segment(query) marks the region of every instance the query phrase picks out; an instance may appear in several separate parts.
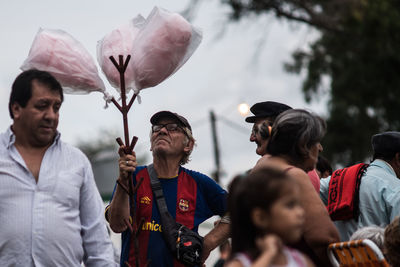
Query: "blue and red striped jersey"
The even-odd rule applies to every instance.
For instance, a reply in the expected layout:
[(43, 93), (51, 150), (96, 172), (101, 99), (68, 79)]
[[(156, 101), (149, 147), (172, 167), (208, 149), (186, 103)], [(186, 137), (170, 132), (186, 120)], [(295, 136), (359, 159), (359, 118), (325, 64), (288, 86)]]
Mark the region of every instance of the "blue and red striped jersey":
[[(162, 186), (164, 195), (170, 214), (180, 223), (195, 231), (202, 222), (215, 215), (224, 215), (227, 209), (227, 192), (223, 189), (213, 180), (204, 174), (180, 167), (178, 176), (174, 178), (161, 178), (159, 179)], [(160, 266), (184, 266), (175, 260), (171, 253), (168, 249), (161, 233), (162, 229), (161, 221), (156, 202), (153, 198), (149, 175), (146, 166), (139, 166), (133, 174), (133, 183), (135, 184), (143, 176), (143, 182), (139, 187), (135, 197), (135, 203), (137, 216), (136, 220), (138, 225), (142, 217), (144, 221), (139, 237), (139, 254), (140, 266), (144, 266), (147, 261), (150, 261), (149, 266), (159, 267)], [(121, 266), (125, 266), (124, 262), (128, 261), (131, 266), (135, 266), (135, 257), (133, 240), (129, 231), (125, 231), (122, 236)]]

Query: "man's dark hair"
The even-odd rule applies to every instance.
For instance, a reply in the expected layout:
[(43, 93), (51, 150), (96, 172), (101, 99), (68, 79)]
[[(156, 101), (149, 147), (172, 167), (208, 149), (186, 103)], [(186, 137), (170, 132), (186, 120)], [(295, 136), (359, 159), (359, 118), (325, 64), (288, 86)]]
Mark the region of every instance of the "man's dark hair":
[(389, 161), (393, 159), (396, 155), (396, 154), (400, 152), (400, 132), (392, 131), (387, 131), (389, 132), (385, 132), (373, 135), (371, 139), (371, 142), (373, 150), (373, 160), (377, 159), (381, 159), (387, 161)]
[(35, 70), (37, 69), (32, 69), (23, 72), (19, 74), (13, 83), (9, 103), (9, 112), (12, 119), (14, 118), (12, 111), (12, 104), (17, 103), (22, 107), (25, 107), (32, 96), (32, 81), (35, 80), (41, 84), (46, 86), (53, 91), (57, 91), (60, 95), (61, 101), (63, 101), (63, 91), (60, 83), (49, 73), (45, 71)]
[(324, 157), (321, 155), (319, 155), (318, 158), (317, 165), (316, 163), (316, 168), (321, 174), (328, 170), (329, 174), (331, 176), (333, 171), (329, 161)]

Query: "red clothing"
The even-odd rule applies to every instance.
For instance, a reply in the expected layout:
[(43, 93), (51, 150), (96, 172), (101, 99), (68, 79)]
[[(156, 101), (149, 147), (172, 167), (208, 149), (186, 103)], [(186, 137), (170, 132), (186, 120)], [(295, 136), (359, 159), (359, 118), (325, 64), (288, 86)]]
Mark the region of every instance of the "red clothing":
[(312, 184), (319, 195), (320, 189), (320, 179), (315, 169), (311, 171), (310, 171), (307, 173), (310, 179)]

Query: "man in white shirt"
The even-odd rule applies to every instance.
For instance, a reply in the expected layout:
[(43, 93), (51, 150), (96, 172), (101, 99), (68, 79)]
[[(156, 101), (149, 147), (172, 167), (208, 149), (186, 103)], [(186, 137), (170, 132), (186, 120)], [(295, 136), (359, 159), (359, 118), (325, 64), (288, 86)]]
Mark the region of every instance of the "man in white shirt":
[(10, 97), (9, 110), (13, 123), (9, 129), (0, 136), (0, 266), (81, 266), (82, 261), (86, 266), (115, 266), (112, 247), (103, 217), (103, 203), (96, 186), (89, 161), (81, 151), (62, 142), (57, 129), (60, 109), (63, 99), (62, 87), (55, 78), (45, 71), (29, 70), (20, 74), (13, 83)]
[[(358, 198), (354, 200), (357, 204), (357, 211), (353, 218), (345, 220), (335, 220), (334, 222), (340, 232), (341, 241), (347, 241), (356, 230), (368, 226), (376, 225), (384, 227), (394, 220), (396, 216), (400, 215), (400, 132), (384, 132), (373, 136), (371, 140), (374, 154), (373, 159), (362, 176), (358, 192)], [(324, 203), (328, 206), (328, 200), (332, 191), (330, 181), (332, 177), (321, 179), (320, 196)]]

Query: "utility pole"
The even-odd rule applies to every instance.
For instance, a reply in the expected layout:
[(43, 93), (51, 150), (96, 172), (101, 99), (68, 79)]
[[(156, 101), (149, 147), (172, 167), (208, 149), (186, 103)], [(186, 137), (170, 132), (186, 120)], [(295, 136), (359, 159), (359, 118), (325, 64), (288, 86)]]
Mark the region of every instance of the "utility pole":
[(216, 123), (216, 118), (214, 113), (212, 109), (210, 112), (210, 120), (211, 124), (212, 136), (214, 150), (215, 170), (213, 173), (213, 177), (215, 181), (219, 184), (220, 180), (220, 156), (218, 142), (217, 138)]

